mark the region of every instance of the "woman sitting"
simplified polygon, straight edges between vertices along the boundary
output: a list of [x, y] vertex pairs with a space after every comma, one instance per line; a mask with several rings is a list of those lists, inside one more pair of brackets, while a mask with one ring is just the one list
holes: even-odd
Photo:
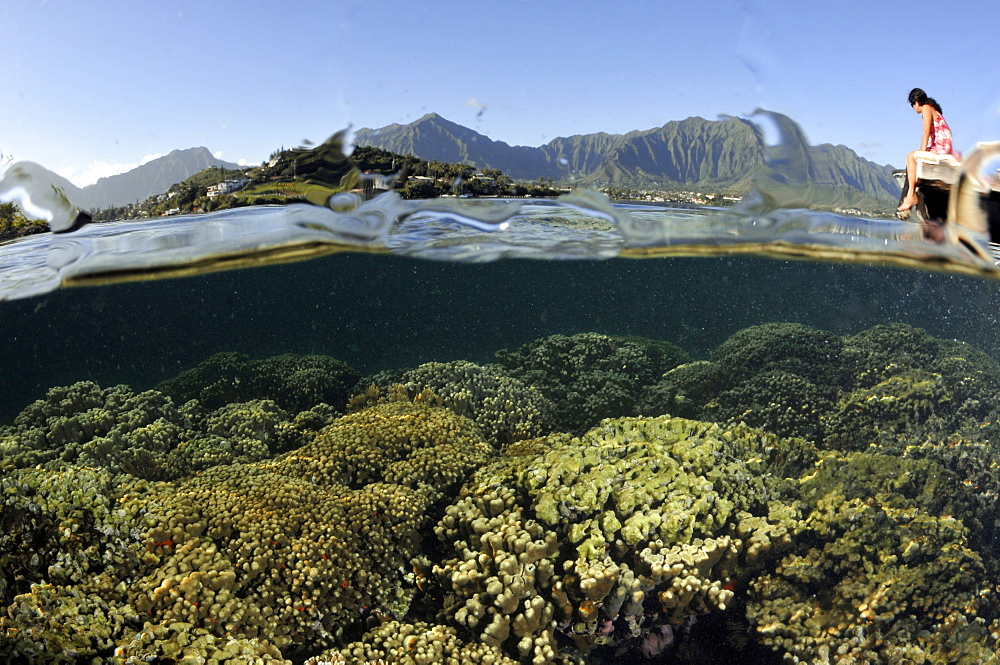
[[924, 148], [908, 153], [906, 160], [907, 184], [908, 190], [896, 211], [908, 215], [910, 209], [919, 202], [916, 192], [916, 160], [920, 152], [928, 152], [940, 155], [954, 155], [958, 157], [953, 151], [951, 131], [943, 116], [941, 107], [934, 99], [927, 97], [926, 93], [920, 88], [915, 88], [909, 92], [908, 100], [914, 111], [922, 116], [923, 124], [923, 130], [921, 144]]

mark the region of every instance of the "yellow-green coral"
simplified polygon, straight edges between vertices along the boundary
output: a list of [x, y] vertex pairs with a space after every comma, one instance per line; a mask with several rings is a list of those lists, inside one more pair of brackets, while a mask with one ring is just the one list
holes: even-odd
[[469, 473], [487, 460], [493, 451], [471, 422], [447, 409], [406, 402], [390, 402], [342, 417], [322, 431], [308, 444], [275, 460], [271, 468], [280, 473], [306, 479], [319, 485], [335, 484], [355, 488], [382, 481], [421, 490], [434, 500], [456, 490]]
[[[524, 662], [553, 663], [560, 635], [573, 641], [582, 654], [601, 644], [637, 641], [661, 624], [679, 625], [689, 616], [725, 608], [734, 593], [724, 586], [738, 569], [746, 544], [756, 532], [770, 528], [765, 504], [774, 487], [761, 472], [769, 466], [770, 449], [781, 444], [775, 437], [743, 427], [728, 431], [712, 424], [669, 418], [608, 420], [581, 437], [554, 436], [509, 447], [501, 458], [478, 473], [435, 530], [441, 542], [452, 546], [454, 554], [433, 569], [447, 593], [445, 603], [452, 620]], [[766, 511], [739, 536], [740, 521], [750, 517], [749, 509]]]
[[147, 501], [151, 512], [161, 517], [148, 532], [146, 543], [156, 563], [134, 589], [133, 605], [157, 622], [184, 621], [218, 634], [230, 632], [247, 637], [260, 637], [279, 647], [302, 642], [330, 645], [359, 617], [359, 608], [367, 605], [388, 613], [404, 611], [416, 589], [404, 583], [410, 559], [418, 554], [418, 530], [429, 518], [429, 505], [455, 491], [466, 475], [485, 461], [491, 450], [468, 421], [444, 409], [409, 403], [388, 403], [346, 416], [321, 431], [310, 444], [270, 461], [256, 464], [219, 466], [178, 482], [154, 487]]
[[743, 329], [734, 334], [713, 351], [711, 358], [737, 382], [767, 371], [782, 371], [798, 375], [823, 388], [834, 388], [849, 380], [851, 368], [844, 355], [844, 342], [841, 336], [800, 324], [792, 323], [768, 323]]
[[[342, 385], [332, 364], [290, 356], [258, 361], [222, 355], [187, 377], [199, 399], [181, 404], [161, 393], [83, 383], [51, 391], [0, 432], [4, 476], [0, 477], [0, 656], [8, 659], [209, 662], [400, 662], [567, 663], [610, 659], [675, 638], [674, 660], [693, 663], [701, 640], [731, 643], [731, 651], [772, 648], [777, 657], [799, 662], [985, 663], [1000, 646], [1000, 604], [993, 584], [1000, 570], [993, 546], [1000, 533], [1000, 456], [993, 442], [1000, 430], [1000, 366], [972, 348], [902, 325], [880, 326], [848, 338], [785, 323], [739, 332], [708, 361], [670, 365], [683, 359], [648, 341], [589, 335], [548, 338], [501, 356], [512, 369], [461, 362], [433, 363], [385, 377], [404, 401], [382, 403], [338, 419], [342, 404], [315, 403], [325, 386]], [[599, 412], [684, 412], [716, 424], [668, 417], [610, 419], [582, 434], [543, 433], [548, 399], [574, 431]]]
[[342, 664], [347, 665], [371, 665], [375, 663], [406, 663], [414, 665], [437, 665], [447, 663], [478, 665], [516, 665], [517, 661], [507, 657], [494, 647], [477, 643], [468, 643], [462, 640], [455, 629], [447, 626], [420, 622], [412, 624], [390, 621], [365, 634], [362, 639], [339, 649], [332, 649], [306, 661], [308, 665]]
[[334, 419], [336, 413], [330, 405], [320, 404], [293, 416], [268, 399], [228, 404], [206, 414], [198, 402], [191, 401], [177, 407], [170, 397], [153, 390], [138, 393], [123, 385], [105, 389], [91, 382], [80, 382], [69, 386], [50, 390], [45, 398], [30, 405], [19, 414], [12, 426], [0, 428], [0, 449], [4, 454], [0, 467], [8, 470], [46, 464], [56, 468], [68, 463], [84, 466], [96, 466], [150, 480], [170, 480], [220, 464], [260, 461], [273, 454], [301, 446], [313, 437], [316, 431]]
[[[482, 366], [466, 361], [456, 361], [445, 363], [433, 362], [425, 364], [396, 376], [388, 377], [389, 383], [401, 385], [411, 400], [427, 389], [432, 391], [439, 404], [475, 422], [487, 440], [497, 445], [536, 437], [549, 433], [553, 426], [552, 405], [537, 388], [530, 387], [510, 375], [499, 365]], [[381, 387], [388, 389], [390, 384]]]
[[829, 452], [800, 483], [803, 510], [796, 526], [798, 547], [787, 553], [773, 569], [755, 578], [750, 585], [748, 613], [759, 641], [801, 662], [857, 663], [862, 662], [979, 662], [998, 647], [997, 599], [992, 585], [985, 583], [986, 571], [981, 554], [970, 547], [968, 527], [950, 513], [966, 507], [956, 501], [954, 481], [941, 467], [927, 462], [858, 454], [842, 457]]
[[110, 662], [116, 665], [139, 665], [151, 662], [169, 662], [181, 665], [199, 665], [207, 663], [214, 665], [241, 665], [245, 663], [274, 663], [282, 665], [291, 665], [292, 661], [283, 658], [281, 652], [275, 646], [260, 638], [247, 638], [228, 634], [220, 636], [189, 623], [175, 621], [168, 624], [154, 624], [146, 622], [142, 629], [133, 633], [130, 639], [122, 640], [122, 645], [116, 648]]
[[32, 403], [20, 413], [11, 427], [0, 428], [0, 439], [5, 454], [2, 462], [4, 469], [21, 468], [54, 461], [106, 467], [116, 472], [142, 471], [150, 478], [169, 476], [166, 461], [167, 455], [185, 435], [190, 414], [157, 391], [134, 392], [124, 384], [104, 389], [91, 382], [79, 382], [70, 386], [50, 389], [45, 398]]

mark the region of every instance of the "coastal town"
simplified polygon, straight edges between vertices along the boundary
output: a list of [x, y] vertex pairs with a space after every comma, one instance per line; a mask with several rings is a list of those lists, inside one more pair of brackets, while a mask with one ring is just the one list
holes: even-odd
[[[575, 186], [544, 177], [533, 181], [515, 180], [497, 169], [479, 169], [467, 164], [423, 160], [411, 155], [400, 155], [377, 148], [361, 147], [355, 149], [349, 161], [322, 156], [330, 147], [319, 146], [277, 151], [259, 166], [241, 169], [208, 168], [173, 186], [166, 192], [132, 204], [96, 211], [96, 221], [145, 218], [214, 211], [236, 207], [304, 201], [317, 202], [339, 192], [350, 192], [369, 198], [392, 189], [405, 199], [445, 197], [468, 198], [540, 198], [560, 196], [573, 190]], [[740, 196], [719, 192], [634, 188], [611, 185], [599, 189], [612, 200], [704, 206], [728, 206], [740, 202]]]

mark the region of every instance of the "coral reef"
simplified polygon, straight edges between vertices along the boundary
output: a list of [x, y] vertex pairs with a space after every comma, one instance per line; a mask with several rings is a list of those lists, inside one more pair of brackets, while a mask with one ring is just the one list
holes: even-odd
[[283, 658], [279, 649], [265, 640], [257, 638], [246, 638], [227, 634], [219, 636], [210, 631], [182, 621], [175, 621], [168, 624], [152, 624], [148, 622], [115, 650], [112, 662], [122, 665], [140, 665], [151, 662], [190, 663], [217, 663], [221, 665], [241, 665], [247, 663], [274, 663], [282, 665], [291, 665], [292, 661]]
[[372, 384], [387, 391], [395, 384], [401, 385], [411, 400], [429, 389], [437, 399], [435, 403], [475, 422], [487, 440], [499, 445], [544, 435], [553, 430], [553, 405], [536, 389], [509, 375], [502, 367], [495, 365], [482, 366], [466, 361], [455, 361], [446, 363], [430, 362], [398, 375], [391, 374], [375, 377], [383, 382]]
[[667, 371], [692, 359], [683, 351], [670, 343], [639, 338], [615, 337], [593, 333], [582, 333], [570, 336], [555, 335], [526, 344], [515, 351], [498, 351], [495, 358], [512, 376], [537, 389], [555, 405], [555, 430], [577, 434], [582, 434], [605, 418], [621, 417], [634, 414], [643, 388], [656, 382]]
[[967, 514], [965, 500], [950, 474], [934, 463], [874, 455], [828, 453], [799, 486], [801, 494], [798, 546], [769, 571], [751, 580], [747, 613], [759, 640], [798, 662], [837, 663], [983, 663], [1000, 647], [1000, 624], [995, 586], [989, 583], [982, 555], [970, 547], [969, 529], [951, 514]]
[[3, 453], [2, 468], [7, 471], [13, 468], [25, 468], [54, 461], [106, 467], [115, 472], [138, 472], [148, 478], [158, 478], [167, 473], [165, 467], [168, 454], [183, 436], [192, 415], [183, 407], [177, 408], [169, 397], [155, 391], [136, 393], [125, 385], [103, 388], [92, 382], [79, 382], [73, 385], [49, 390], [45, 397], [28, 406], [16, 418], [12, 426], [0, 428], [0, 449]]
[[968, 663], [997, 662], [1000, 651], [1000, 556], [1000, 448], [1000, 364], [963, 343], [936, 339], [919, 329], [895, 323], [842, 337], [797, 324], [768, 324], [738, 331], [706, 360], [693, 360], [667, 342], [588, 334], [549, 337], [497, 355], [497, 366], [445, 361], [377, 375], [363, 382], [344, 364], [321, 356], [278, 356], [260, 361], [223, 353], [148, 392], [83, 382], [49, 391], [0, 431], [0, 658], [10, 662], [457, 663], [556, 665], [619, 662], [701, 662]]
[[155, 388], [180, 404], [196, 398], [206, 409], [215, 409], [230, 403], [264, 399], [270, 399], [287, 411], [295, 413], [307, 410], [323, 402], [342, 410], [360, 375], [343, 362], [326, 356], [284, 354], [256, 361], [234, 351], [215, 354], [197, 366], [159, 384]]
[[92, 382], [79, 382], [73, 385], [49, 390], [44, 399], [38, 400], [23, 410], [11, 426], [0, 428], [0, 469], [26, 468], [41, 464], [95, 466], [149, 480], [172, 480], [216, 465], [264, 460], [273, 454], [301, 446], [337, 416], [332, 407], [322, 403], [292, 417], [269, 399], [227, 404], [206, 414], [196, 400], [177, 407], [171, 398], [155, 390], [136, 393], [125, 385], [103, 388]]
[[743, 329], [734, 334], [715, 349], [711, 359], [722, 368], [734, 383], [766, 372], [779, 371], [799, 376], [818, 386], [834, 388], [849, 382], [850, 368], [844, 361], [844, 341], [840, 336], [799, 324], [789, 323], [770, 323]]
[[[105, 654], [116, 649], [122, 658], [206, 658], [237, 663], [243, 657], [282, 659], [280, 650], [307, 643], [311, 649], [346, 641], [365, 608], [402, 617], [416, 592], [410, 561], [420, 553], [420, 528], [431, 520], [431, 505], [448, 502], [471, 471], [483, 464], [492, 451], [471, 422], [445, 409], [403, 402], [380, 405], [339, 419], [297, 450], [255, 464], [223, 463], [171, 482], [151, 482], [101, 469], [70, 466], [14, 470], [0, 481], [3, 491], [0, 596], [7, 607], [3, 627], [10, 636], [0, 651], [45, 660], [62, 654]], [[274, 404], [260, 401], [221, 408], [209, 421], [226, 432], [247, 427], [260, 446], [261, 431], [285, 422]], [[85, 613], [104, 618], [83, 630], [72, 617]], [[248, 409], [259, 417], [233, 416]], [[317, 424], [324, 416], [303, 412]]]
[[374, 483], [389, 483], [415, 490], [434, 501], [456, 494], [469, 474], [488, 460], [492, 453], [492, 447], [485, 442], [472, 422], [446, 409], [421, 403], [389, 402], [342, 417], [326, 428], [311, 443], [278, 458], [268, 467], [279, 473], [305, 479], [319, 486], [341, 486], [358, 489]]
[[529, 663], [552, 663], [566, 644], [583, 656], [599, 645], [630, 645], [637, 648], [663, 625], [678, 626], [692, 616], [726, 608], [734, 593], [725, 587], [739, 567], [755, 563], [782, 538], [779, 526], [768, 521], [766, 503], [783, 481], [769, 481], [763, 456], [782, 443], [776, 437], [742, 427], [727, 432], [715, 425], [679, 419], [611, 419], [579, 438], [557, 435], [510, 446], [500, 459], [478, 472], [435, 529], [440, 541], [454, 553], [432, 569], [445, 592], [445, 616], [483, 641]]
[[729, 424], [742, 422], [780, 435], [806, 438], [824, 448], [864, 450], [871, 446], [900, 454], [912, 446], [958, 434], [965, 440], [981, 441], [1000, 434], [1000, 364], [964, 343], [938, 340], [923, 331], [903, 324], [881, 325], [846, 338], [798, 324], [773, 323], [748, 328], [735, 333], [712, 353], [712, 360], [680, 365], [643, 390], [637, 411], [648, 416], [668, 414]]
[[375, 663], [411, 663], [415, 665], [461, 664], [478, 665], [516, 665], [518, 661], [507, 657], [494, 647], [479, 643], [467, 643], [462, 640], [455, 629], [447, 626], [419, 622], [412, 624], [390, 621], [365, 634], [363, 639], [339, 649], [331, 649], [308, 660], [307, 665], [341, 664], [348, 665], [371, 665]]
[[832, 409], [832, 403], [827, 397], [827, 391], [820, 388], [806, 378], [780, 370], [769, 370], [754, 375], [730, 389], [721, 391], [701, 412], [701, 417], [714, 422], [731, 423], [743, 423], [755, 427], [759, 427], [785, 437], [801, 437], [814, 441], [822, 437], [824, 430], [823, 416]]
[[654, 416], [667, 414], [681, 417], [697, 419], [701, 416], [703, 406], [727, 386], [726, 374], [722, 367], [710, 361], [702, 360], [682, 364], [668, 371], [655, 383], [644, 387], [636, 409], [637, 415]]
[[108, 651], [124, 628], [137, 622], [137, 613], [127, 602], [125, 581], [140, 571], [144, 549], [135, 527], [146, 517], [141, 503], [125, 501], [107, 470], [69, 466], [61, 471], [38, 468], [17, 470], [0, 477], [0, 602], [5, 608], [0, 618], [0, 654], [6, 662], [25, 660], [40, 662], [69, 662]]
[[404, 580], [420, 545], [419, 529], [430, 519], [429, 507], [458, 489], [468, 472], [485, 462], [491, 447], [477, 436], [471, 423], [445, 409], [407, 403], [389, 403], [341, 418], [303, 447], [261, 464], [219, 466], [175, 483], [155, 486], [146, 494], [149, 512], [161, 516], [145, 540], [158, 563], [133, 589], [132, 604], [156, 623], [183, 621], [215, 633], [259, 637], [281, 648], [300, 643], [332, 646], [359, 617], [359, 608], [370, 607], [390, 615], [403, 615], [417, 588]]

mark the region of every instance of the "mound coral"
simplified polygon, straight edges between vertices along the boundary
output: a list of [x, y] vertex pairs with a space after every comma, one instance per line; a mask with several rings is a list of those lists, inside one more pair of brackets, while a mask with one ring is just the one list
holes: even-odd
[[585, 432], [605, 418], [621, 417], [634, 414], [643, 388], [658, 381], [666, 371], [691, 360], [681, 349], [669, 343], [638, 338], [613, 337], [594, 333], [581, 333], [573, 336], [554, 335], [525, 345], [515, 351], [498, 351], [495, 358], [512, 376], [537, 389], [554, 404], [556, 430], [578, 434]]
[[420, 622], [412, 624], [390, 620], [365, 634], [363, 638], [342, 648], [329, 650], [307, 661], [307, 665], [341, 664], [346, 665], [372, 665], [376, 663], [411, 663], [415, 665], [435, 665], [445, 663], [456, 663], [474, 665], [516, 665], [518, 661], [507, 657], [495, 648], [479, 643], [467, 643], [462, 640], [455, 629], [447, 626]]
[[390, 380], [377, 387], [387, 391], [395, 384], [401, 385], [411, 400], [429, 389], [437, 399], [436, 403], [475, 422], [487, 440], [499, 445], [544, 435], [553, 430], [553, 405], [536, 389], [509, 375], [502, 367], [495, 365], [482, 366], [466, 361], [444, 362], [427, 363], [398, 375], [388, 375], [381, 378]]
[[737, 382], [765, 372], [780, 371], [803, 377], [818, 386], [833, 390], [850, 380], [850, 366], [845, 361], [843, 340], [840, 336], [799, 324], [789, 323], [770, 323], [743, 329], [733, 335], [716, 348], [712, 355], [712, 360]]
[[136, 393], [125, 385], [103, 388], [92, 382], [79, 382], [73, 385], [49, 390], [45, 397], [28, 406], [16, 418], [12, 426], [0, 429], [0, 445], [4, 453], [2, 461], [4, 470], [28, 467], [55, 461], [105, 467], [115, 472], [141, 471], [146, 477], [157, 478], [169, 473], [166, 469], [168, 454], [184, 436], [191, 414], [184, 408], [177, 408], [169, 397], [155, 391]]
[[206, 414], [195, 400], [177, 407], [171, 398], [155, 390], [135, 392], [125, 385], [103, 388], [91, 382], [79, 382], [70, 386], [51, 389], [44, 398], [31, 404], [18, 415], [13, 425], [0, 429], [0, 449], [4, 454], [1, 462], [5, 470], [50, 464], [58, 468], [67, 463], [85, 466], [95, 466], [149, 480], [171, 480], [220, 464], [259, 461], [279, 452], [300, 446], [336, 416], [333, 409], [323, 403], [293, 417], [268, 399], [229, 404]]
[[409, 403], [389, 403], [341, 418], [303, 447], [263, 464], [217, 466], [193, 477], [151, 488], [146, 501], [150, 512], [161, 517], [145, 541], [158, 563], [134, 588], [132, 604], [156, 623], [183, 621], [220, 635], [227, 633], [262, 638], [280, 648], [299, 643], [332, 646], [359, 617], [359, 608], [370, 607], [391, 615], [404, 613], [416, 589], [404, 580], [420, 547], [419, 528], [430, 519], [429, 506], [455, 492], [468, 473], [485, 461], [492, 448], [478, 437], [471, 422], [444, 409]]
[[195, 399], [208, 409], [216, 409], [230, 403], [269, 398], [287, 411], [295, 413], [306, 410], [323, 403], [342, 409], [360, 375], [343, 362], [326, 356], [284, 354], [255, 361], [234, 351], [215, 354], [197, 366], [159, 384], [155, 388], [180, 403]]
[[[223, 354], [151, 392], [84, 382], [52, 390], [0, 431], [0, 660], [148, 662], [473, 663], [552, 665], [670, 656], [677, 662], [704, 662], [699, 639], [744, 656], [764, 648], [793, 663], [981, 663], [1000, 652], [999, 558], [1000, 498], [1000, 366], [981, 352], [897, 323], [843, 338], [796, 324], [767, 324], [736, 333], [706, 361], [694, 361], [666, 343], [589, 334], [547, 338], [497, 356], [503, 366], [437, 362], [383, 376], [339, 418], [355, 375], [333, 360], [284, 356], [261, 361]], [[594, 420], [637, 413], [672, 416]]]
[[124, 581], [140, 571], [144, 549], [135, 527], [145, 518], [142, 505], [122, 501], [117, 485], [107, 470], [77, 467], [68, 467], [60, 471], [38, 468], [12, 471], [0, 479], [0, 600], [6, 609], [0, 616], [0, 655], [5, 661], [72, 662], [111, 650], [115, 638], [130, 625], [137, 625], [138, 615], [127, 603]]
[[[254, 464], [220, 464], [171, 482], [151, 482], [98, 469], [71, 467], [16, 470], [3, 479], [0, 550], [4, 571], [0, 592], [9, 609], [2, 627], [24, 638], [9, 643], [13, 655], [62, 653], [106, 655], [116, 648], [123, 659], [176, 658], [184, 654], [233, 662], [244, 656], [281, 659], [279, 650], [307, 644], [313, 649], [346, 642], [357, 630], [363, 608], [402, 617], [416, 592], [409, 561], [421, 553], [419, 529], [432, 519], [431, 506], [449, 502], [469, 473], [483, 464], [493, 452], [470, 421], [442, 408], [404, 402], [380, 405], [339, 419], [297, 450]], [[86, 631], [42, 617], [67, 618], [75, 612], [107, 617]], [[248, 405], [231, 405], [216, 412], [217, 427], [232, 428], [232, 415]], [[250, 425], [255, 437], [273, 421], [240, 417], [234, 422]], [[274, 405], [253, 412], [275, 415]]]

